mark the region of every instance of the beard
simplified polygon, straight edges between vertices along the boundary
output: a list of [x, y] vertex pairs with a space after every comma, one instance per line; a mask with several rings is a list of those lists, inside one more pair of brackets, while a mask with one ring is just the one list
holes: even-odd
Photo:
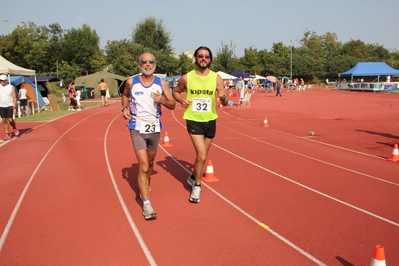
[[156, 67], [155, 66], [152, 68], [148, 70], [145, 69], [145, 67], [140, 66], [140, 70], [142, 73], [142, 74], [150, 76], [151, 75], [155, 72]]
[[[200, 62], [199, 63], [196, 59], [195, 64], [195, 65], [204, 70], [208, 68], [209, 68], [209, 67], [211, 63], [210, 62], [205, 65], [201, 65]], [[204, 60], [203, 62], [205, 62]]]

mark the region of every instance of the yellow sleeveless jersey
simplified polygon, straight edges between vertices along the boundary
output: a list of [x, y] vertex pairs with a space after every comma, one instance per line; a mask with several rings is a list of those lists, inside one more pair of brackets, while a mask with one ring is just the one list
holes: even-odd
[[216, 112], [215, 96], [216, 92], [216, 84], [217, 74], [212, 71], [206, 76], [200, 76], [196, 74], [194, 70], [187, 73], [187, 99], [193, 102], [184, 112], [183, 119], [190, 120], [198, 122], [205, 122], [215, 120], [218, 116]]

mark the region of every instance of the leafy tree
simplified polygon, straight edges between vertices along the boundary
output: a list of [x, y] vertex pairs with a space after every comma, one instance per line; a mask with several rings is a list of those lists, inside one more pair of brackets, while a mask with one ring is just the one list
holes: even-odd
[[338, 39], [337, 35], [335, 33], [327, 32], [326, 34], [322, 36], [322, 49], [324, 53], [324, 58], [328, 60], [334, 58], [339, 55], [342, 44], [340, 44], [342, 43], [337, 41]]
[[326, 66], [326, 76], [329, 78], [337, 78], [338, 74], [346, 71], [350, 69], [358, 63], [358, 58], [350, 56], [338, 56], [336, 57], [331, 59], [327, 61]]
[[382, 46], [378, 45], [367, 45], [369, 46], [371, 50], [371, 54], [369, 56], [369, 60], [367, 61], [377, 61], [375, 62], [385, 61], [389, 60], [390, 56], [390, 55], [389, 51]]
[[178, 66], [176, 74], [181, 75], [185, 74], [194, 69], [195, 67], [193, 60], [183, 53], [180, 56], [179, 54], [179, 59]]
[[[22, 26], [18, 26], [7, 39], [7, 47], [5, 53], [8, 57], [6, 58], [16, 64], [26, 68], [35, 69], [37, 73], [51, 71], [49, 61], [50, 56], [48, 52], [50, 45], [48, 36], [49, 30], [46, 26], [38, 26], [32, 22], [24, 23], [23, 21]], [[55, 69], [55, 65], [53, 65], [53, 69]]]
[[219, 50], [217, 50], [216, 55], [213, 60], [212, 64], [212, 68], [216, 71], [221, 71], [226, 73], [230, 73], [233, 71], [239, 70], [243, 68], [243, 67], [240, 63], [239, 59], [236, 56], [234, 50], [235, 50], [235, 46], [231, 41], [230, 45], [225, 44], [224, 45], [222, 41], [222, 48]]
[[364, 42], [360, 40], [352, 40], [342, 45], [341, 54], [341, 55], [345, 56], [349, 56], [353, 57], [358, 58], [359, 61], [361, 61], [369, 56], [370, 50]]
[[92, 30], [89, 25], [84, 24], [81, 29], [77, 29], [73, 28], [67, 31], [62, 42], [61, 56], [64, 61], [68, 63], [68, 65], [75, 65], [79, 66], [79, 69], [83, 70], [83, 74], [88, 74], [93, 73], [102, 69], [105, 65], [105, 58], [99, 46], [99, 38], [95, 30]]
[[139, 44], [133, 44], [133, 42], [126, 39], [119, 41], [108, 41], [105, 48], [107, 64], [110, 66], [109, 71], [112, 73], [118, 74], [126, 77], [134, 75], [140, 72], [138, 65], [138, 59], [140, 55], [144, 52], [144, 47]]
[[250, 72], [250, 75], [255, 74], [260, 74], [263, 68], [261, 64], [260, 63], [257, 49], [250, 47], [249, 49], [245, 49], [244, 51], [244, 55], [241, 59], [241, 62], [245, 68], [245, 70]]
[[277, 54], [273, 52], [271, 52], [267, 58], [267, 62], [265, 66], [265, 70], [266, 68], [267, 70], [268, 75], [272, 75], [277, 77], [286, 75], [286, 58], [281, 57]]
[[160, 73], [168, 75], [173, 75], [177, 73], [178, 66], [179, 64], [179, 60], [173, 56], [160, 50], [156, 51], [152, 51], [152, 53], [156, 58], [157, 64], [157, 68], [156, 73]]
[[168, 53], [172, 53], [173, 49], [172, 50], [170, 34], [166, 29], [163, 23], [163, 20], [158, 20], [151, 16], [137, 23], [133, 31], [132, 35], [132, 39], [133, 43], [137, 44], [141, 44], [143, 47], [151, 49], [157, 51], [159, 50]]
[[290, 48], [286, 46], [281, 42], [277, 43], [273, 43], [271, 51], [275, 54], [279, 56], [279, 57], [286, 58], [290, 56]]
[[72, 81], [77, 77], [81, 76], [82, 75], [81, 73], [85, 71], [78, 65], [74, 63], [70, 64], [64, 61], [62, 61], [59, 68], [59, 76], [62, 77], [66, 85]]

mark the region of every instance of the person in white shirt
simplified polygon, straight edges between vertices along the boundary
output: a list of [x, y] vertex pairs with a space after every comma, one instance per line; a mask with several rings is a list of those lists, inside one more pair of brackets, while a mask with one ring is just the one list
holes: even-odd
[[17, 105], [17, 100], [15, 90], [13, 86], [8, 83], [8, 77], [5, 75], [0, 75], [0, 115], [2, 118], [2, 124], [6, 135], [2, 140], [5, 141], [12, 139], [12, 134], [10, 131], [10, 125], [12, 126], [14, 135], [17, 136], [19, 135], [19, 131], [16, 127], [16, 123], [13, 117], [15, 116]]
[[78, 87], [76, 90], [76, 94], [75, 99], [77, 107], [78, 108], [77, 111], [80, 111], [81, 110], [81, 106], [80, 102], [81, 98], [81, 89]]
[[22, 116], [26, 116], [27, 114], [27, 90], [24, 88], [25, 84], [26, 83], [21, 83], [21, 85], [18, 93], [18, 97], [20, 102], [20, 106], [22, 114]]
[[143, 203], [143, 215], [146, 220], [156, 219], [157, 215], [153, 208], [149, 199], [150, 184], [151, 176], [155, 159], [162, 126], [160, 119], [162, 114], [161, 105], [171, 110], [175, 109], [176, 104], [170, 92], [170, 88], [166, 82], [153, 74], [156, 68], [156, 61], [154, 56], [150, 53], [145, 53], [140, 56], [138, 66], [143, 74], [134, 76], [126, 81], [124, 90], [121, 101], [123, 117], [129, 121], [128, 127], [139, 166], [138, 175], [138, 185], [140, 192], [140, 197]]

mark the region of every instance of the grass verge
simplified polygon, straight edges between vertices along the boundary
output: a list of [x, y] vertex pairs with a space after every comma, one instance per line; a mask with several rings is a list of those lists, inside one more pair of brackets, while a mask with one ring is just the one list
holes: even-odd
[[[50, 109], [44, 110], [44, 109], [38, 113], [33, 114], [29, 116], [20, 117], [15, 119], [18, 122], [49, 122], [58, 118], [72, 113], [74, 111], [68, 111], [69, 103], [70, 102], [59, 102], [58, 105], [60, 110], [59, 112], [55, 111], [51, 111]], [[93, 101], [89, 102], [81, 101], [81, 102], [83, 109], [86, 109], [94, 107], [99, 106], [101, 105], [101, 101]], [[116, 101], [108, 101], [108, 103], [114, 102]]]

